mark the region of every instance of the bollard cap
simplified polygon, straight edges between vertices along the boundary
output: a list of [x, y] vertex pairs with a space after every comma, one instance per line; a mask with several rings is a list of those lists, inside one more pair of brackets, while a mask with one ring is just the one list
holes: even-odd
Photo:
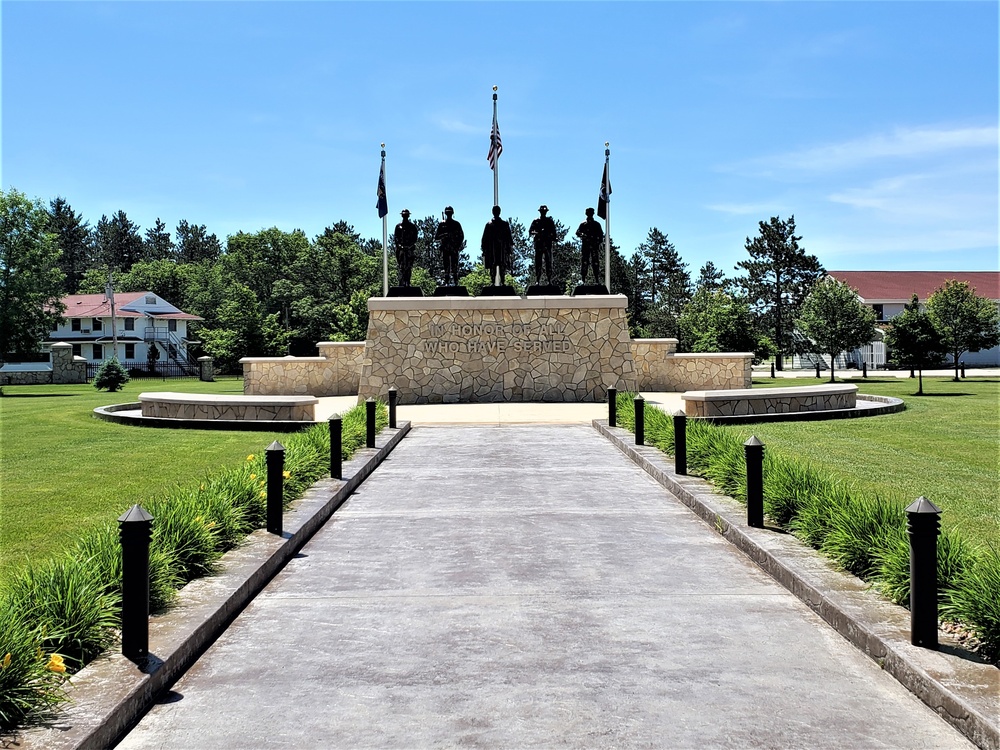
[[753, 435], [743, 444], [747, 447], [763, 447], [764, 444], [757, 436]]
[[342, 416], [338, 413], [333, 413], [329, 419], [329, 421], [340, 421], [342, 420]]
[[131, 508], [118, 518], [118, 523], [149, 523], [153, 521], [153, 516], [140, 505], [135, 503]]
[[639, 402], [645, 401], [641, 394], [637, 394], [634, 399], [634, 401]]
[[672, 416], [677, 417], [686, 417], [687, 415], [685, 411], [681, 409], [679, 409], [674, 412], [673, 412]]
[[941, 514], [941, 510], [925, 497], [921, 496], [904, 510], [909, 514]]
[[398, 392], [398, 389], [394, 386], [390, 386], [388, 390], [390, 392]]
[[284, 451], [285, 449], [283, 445], [276, 440], [265, 449], [269, 452], [272, 451]]
[[374, 397], [369, 397], [366, 401], [366, 403], [374, 403], [375, 401]]

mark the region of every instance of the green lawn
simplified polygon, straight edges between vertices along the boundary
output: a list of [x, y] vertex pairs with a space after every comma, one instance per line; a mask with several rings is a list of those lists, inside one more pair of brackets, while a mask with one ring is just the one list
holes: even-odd
[[0, 576], [12, 565], [50, 555], [90, 528], [117, 517], [127, 507], [178, 485], [190, 486], [211, 471], [243, 462], [249, 452], [259, 452], [280, 436], [276, 433], [200, 430], [155, 429], [109, 423], [92, 417], [94, 407], [137, 400], [138, 394], [147, 390], [242, 394], [242, 380], [226, 379], [209, 384], [187, 377], [183, 379], [129, 382], [123, 392], [110, 394], [87, 385], [32, 386], [5, 386], [0, 401]]
[[[988, 541], [1000, 550], [1000, 380], [993, 378], [971, 378], [957, 383], [945, 378], [924, 378], [924, 396], [916, 396], [917, 380], [872, 377], [866, 380], [858, 379], [843, 381], [858, 385], [859, 393], [900, 397], [907, 403], [905, 412], [878, 417], [814, 422], [768, 423], [726, 428], [737, 430], [743, 435], [755, 434], [771, 449], [805, 459], [864, 489], [907, 504], [923, 494], [942, 509], [942, 525], [960, 528], [966, 539], [980, 544]], [[817, 385], [827, 382], [828, 378], [787, 380], [764, 377], [754, 379], [754, 387]]]

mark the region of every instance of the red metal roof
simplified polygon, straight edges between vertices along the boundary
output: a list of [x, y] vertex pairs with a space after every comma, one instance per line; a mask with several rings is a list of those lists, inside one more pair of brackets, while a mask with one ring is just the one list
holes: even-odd
[[968, 282], [976, 291], [977, 295], [1000, 301], [1000, 271], [828, 271], [829, 275], [857, 289], [861, 298], [867, 301], [895, 301], [908, 302], [915, 292], [921, 301], [925, 301], [935, 291], [943, 286], [946, 281], [953, 280]]
[[[110, 303], [103, 293], [70, 295], [63, 297], [62, 301], [66, 308], [63, 314], [63, 318], [82, 318], [111, 317]], [[122, 318], [141, 318], [149, 316], [156, 318], [167, 318], [187, 320], [203, 320], [202, 317], [184, 312], [170, 312], [170, 313], [151, 311], [147, 313], [123, 309], [150, 293], [144, 291], [140, 292], [116, 292], [114, 296], [116, 305], [115, 316]]]

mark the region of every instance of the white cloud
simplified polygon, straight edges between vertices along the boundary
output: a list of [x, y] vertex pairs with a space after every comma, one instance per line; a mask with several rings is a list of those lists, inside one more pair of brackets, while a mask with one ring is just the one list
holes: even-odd
[[710, 210], [728, 214], [741, 216], [746, 215], [770, 216], [789, 212], [786, 206], [776, 200], [772, 202], [721, 203], [711, 204], [706, 207]]
[[984, 127], [944, 128], [899, 128], [887, 134], [878, 134], [836, 143], [822, 145], [753, 161], [774, 168], [824, 172], [855, 167], [875, 161], [889, 159], [908, 159], [938, 155], [968, 149], [992, 149], [995, 158], [998, 141], [998, 130], [996, 126]]

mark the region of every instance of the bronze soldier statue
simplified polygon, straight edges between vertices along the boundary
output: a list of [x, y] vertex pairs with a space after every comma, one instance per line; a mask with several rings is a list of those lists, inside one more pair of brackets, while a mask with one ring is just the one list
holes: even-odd
[[443, 262], [444, 272], [443, 286], [449, 286], [449, 277], [453, 286], [459, 285], [457, 276], [459, 256], [464, 242], [464, 234], [461, 224], [453, 219], [454, 208], [447, 206], [444, 210], [445, 220], [438, 225], [435, 235], [435, 239], [439, 244]]
[[601, 245], [604, 239], [604, 233], [600, 224], [593, 219], [594, 208], [586, 208], [586, 220], [579, 225], [575, 235], [581, 239], [581, 277], [582, 283], [586, 283], [588, 264], [593, 269], [594, 283], [598, 285], [600, 276], [599, 269], [599, 264]]
[[484, 264], [490, 276], [492, 286], [504, 286], [505, 278], [510, 265], [510, 257], [513, 246], [513, 238], [508, 222], [500, 218], [501, 208], [495, 205], [492, 210], [493, 217], [485, 226], [481, 242]]
[[411, 286], [411, 276], [415, 253], [415, 247], [418, 237], [418, 227], [409, 220], [410, 212], [407, 208], [401, 212], [402, 220], [394, 229], [394, 246], [399, 272], [398, 278], [399, 286], [406, 287]]
[[540, 285], [543, 261], [548, 284], [552, 285], [552, 246], [556, 238], [556, 227], [553, 219], [547, 215], [548, 209], [546, 205], [541, 205], [538, 209], [540, 216], [532, 221], [529, 230], [529, 235], [533, 238], [535, 255], [534, 261], [535, 283]]

